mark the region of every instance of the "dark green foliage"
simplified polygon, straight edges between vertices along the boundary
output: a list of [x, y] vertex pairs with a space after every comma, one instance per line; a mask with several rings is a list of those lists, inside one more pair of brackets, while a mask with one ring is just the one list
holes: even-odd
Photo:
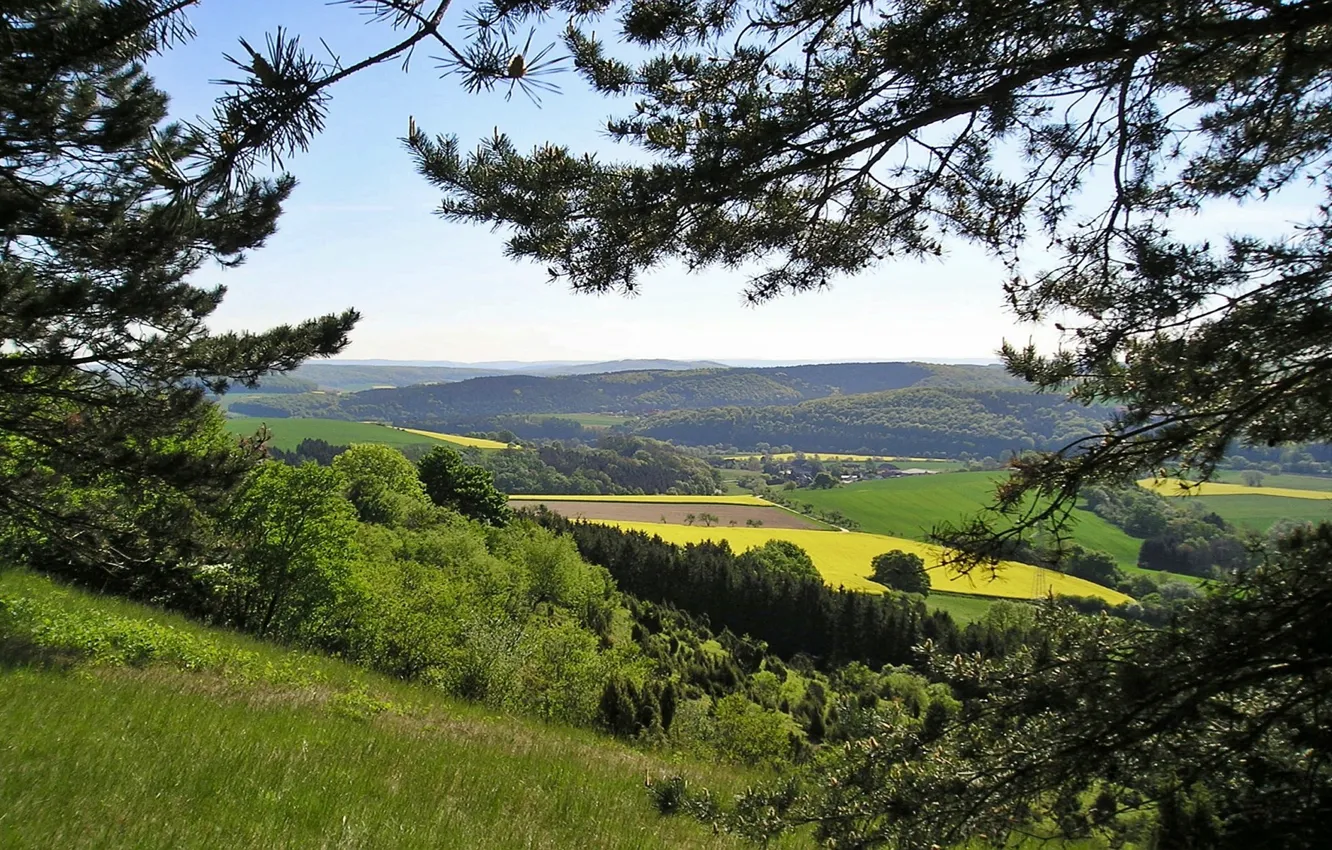
[[1076, 547], [1068, 556], [1063, 565], [1064, 571], [1071, 575], [1111, 588], [1118, 587], [1123, 577], [1113, 557], [1106, 553]]
[[335, 446], [322, 439], [305, 438], [290, 452], [270, 447], [266, 448], [269, 456], [275, 460], [292, 465], [299, 465], [305, 462], [314, 462], [322, 466], [328, 466], [332, 464], [334, 458], [349, 448], [345, 446]]
[[[184, 186], [206, 141], [187, 126], [163, 124], [168, 100], [143, 71], [142, 60], [188, 33], [179, 4], [156, 0], [117, 3], [23, 0], [7, 3], [0, 19], [0, 406], [0, 536], [41, 542], [51, 560], [102, 566], [114, 576], [153, 572], [162, 561], [196, 546], [197, 534], [174, 511], [215, 501], [242, 479], [251, 462], [224, 443], [205, 448], [192, 435], [208, 426], [210, 415], [202, 387], [221, 392], [234, 382], [251, 385], [265, 373], [292, 369], [309, 357], [341, 351], [358, 316], [352, 311], [262, 333], [211, 334], [204, 325], [223, 297], [223, 289], [187, 282], [211, 261], [234, 265], [270, 235], [295, 181], [286, 176], [258, 177], [239, 167], [228, 181]], [[96, 498], [74, 495], [81, 487], [98, 491]]]
[[434, 504], [455, 510], [470, 518], [495, 526], [503, 525], [510, 519], [505, 496], [495, 489], [490, 472], [482, 467], [464, 463], [458, 453], [450, 448], [439, 446], [427, 453], [418, 464], [417, 473], [428, 497]]
[[632, 425], [638, 433], [693, 445], [728, 445], [746, 449], [765, 443], [797, 446], [807, 451], [850, 452], [955, 457], [964, 454], [995, 457], [1034, 448], [1056, 448], [1102, 428], [1111, 411], [1108, 407], [1085, 408], [1050, 395], [1015, 390], [911, 389], [871, 394], [839, 396], [787, 406], [729, 407], [704, 410], [679, 410], [648, 417]]
[[829, 665], [854, 659], [874, 667], [912, 662], [917, 644], [927, 638], [940, 646], [956, 648], [975, 647], [985, 639], [978, 629], [960, 633], [948, 615], [926, 611], [920, 600], [863, 594], [829, 588], [818, 578], [767, 569], [761, 562], [736, 556], [725, 544], [704, 543], [680, 547], [643, 534], [592, 523], [575, 523], [548, 512], [536, 514], [544, 526], [572, 536], [584, 558], [607, 569], [623, 591], [648, 601], [667, 603], [707, 620], [712, 626], [764, 641], [772, 653], [784, 659], [803, 653]]
[[1251, 560], [1245, 540], [1220, 517], [1195, 504], [1177, 504], [1141, 487], [1129, 486], [1116, 488], [1093, 486], [1085, 489], [1086, 504], [1090, 510], [1134, 536], [1144, 538], [1137, 563], [1143, 568], [1203, 577], [1222, 575], [1247, 567]]
[[[821, 780], [779, 820], [788, 826], [813, 821], [827, 837], [863, 845], [922, 846], [928, 841], [953, 844], [984, 833], [996, 846], [1044, 821], [1067, 836], [1098, 836], [1114, 844], [1146, 826], [1152, 847], [1322, 847], [1332, 795], [1332, 594], [1323, 580], [1332, 551], [1332, 525], [1314, 531], [1297, 531], [1268, 555], [1260, 567], [1179, 611], [1171, 623], [1151, 628], [1115, 620], [1079, 618], [1047, 606], [1039, 618], [1045, 638], [1001, 660], [988, 661], [941, 653], [933, 657], [934, 671], [971, 696], [957, 723], [930, 722], [928, 730], [885, 724], [875, 729], [873, 743], [830, 753]], [[1155, 823], [1131, 815], [1155, 812]]]
[[645, 438], [607, 435], [599, 438], [594, 447], [568, 443], [551, 443], [522, 449], [478, 453], [474, 460], [494, 475], [496, 488], [506, 493], [537, 494], [614, 494], [670, 493], [688, 495], [712, 495], [723, 486], [718, 475], [706, 461], [659, 441]]
[[737, 557], [737, 564], [758, 572], [764, 571], [776, 574], [782, 574], [805, 579], [820, 579], [820, 575], [808, 553], [798, 545], [789, 541], [771, 540], [760, 546], [746, 551]]
[[928, 595], [930, 588], [929, 577], [923, 560], [917, 555], [899, 550], [893, 550], [874, 557], [871, 562], [871, 579], [890, 588], [909, 593]]
[[810, 485], [811, 489], [831, 489], [837, 485], [837, 480], [832, 477], [828, 472], [822, 471], [816, 473]]

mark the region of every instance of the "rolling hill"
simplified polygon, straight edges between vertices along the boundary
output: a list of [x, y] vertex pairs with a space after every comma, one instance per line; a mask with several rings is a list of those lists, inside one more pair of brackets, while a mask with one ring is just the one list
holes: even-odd
[[[0, 847], [42, 847], [437, 847], [500, 848], [563, 847], [650, 848], [745, 846], [737, 839], [716, 835], [692, 818], [661, 818], [643, 789], [644, 778], [681, 774], [734, 793], [760, 777], [751, 770], [656, 757], [589, 732], [517, 717], [446, 698], [436, 688], [389, 679], [322, 656], [289, 650], [134, 604], [59, 587], [44, 577], [0, 570], [0, 723], [5, 730], [4, 769], [0, 771]], [[25, 633], [23, 612], [40, 611], [37, 628]]]
[[1086, 407], [1063, 400], [1060, 396], [1024, 390], [913, 387], [881, 392], [835, 396], [784, 406], [735, 406], [696, 410], [681, 409], [643, 418], [632, 425], [635, 433], [692, 445], [728, 445], [750, 449], [762, 443], [794, 446], [808, 453], [830, 452], [955, 458], [965, 453], [979, 458], [1028, 449], [1055, 449], [1097, 430], [1112, 411], [1105, 407]]
[[231, 405], [233, 409], [248, 415], [281, 415], [388, 421], [430, 427], [494, 416], [569, 413], [644, 414], [735, 405], [753, 406], [792, 405], [813, 399], [864, 394], [911, 387], [968, 387], [995, 391], [1021, 385], [1001, 370], [979, 366], [941, 366], [919, 363], [846, 363], [750, 369], [722, 368], [609, 372], [589, 375], [536, 376], [515, 374], [480, 377], [457, 382], [388, 389], [371, 389], [348, 395], [291, 394]]

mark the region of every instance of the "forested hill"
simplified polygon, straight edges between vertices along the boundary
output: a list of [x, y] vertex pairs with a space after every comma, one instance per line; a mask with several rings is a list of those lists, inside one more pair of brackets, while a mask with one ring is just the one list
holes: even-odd
[[732, 406], [701, 410], [683, 410], [647, 417], [635, 425], [636, 433], [693, 445], [728, 445], [750, 450], [760, 443], [795, 446], [805, 451], [858, 452], [953, 457], [965, 452], [980, 457], [1020, 449], [1054, 449], [1101, 429], [1111, 413], [1111, 407], [1083, 407], [1052, 395], [1023, 390], [971, 390], [919, 387], [884, 392], [827, 398], [786, 406]]
[[789, 367], [700, 369], [677, 371], [634, 371], [592, 375], [540, 376], [510, 375], [475, 378], [454, 383], [368, 390], [348, 395], [295, 395], [233, 405], [235, 412], [265, 416], [296, 415], [387, 420], [402, 424], [430, 425], [497, 415], [581, 412], [641, 414], [732, 405], [752, 406], [791, 405], [813, 399], [915, 387], [943, 386], [977, 388], [998, 388], [1023, 386], [997, 366], [948, 366], [918, 363], [843, 363]]

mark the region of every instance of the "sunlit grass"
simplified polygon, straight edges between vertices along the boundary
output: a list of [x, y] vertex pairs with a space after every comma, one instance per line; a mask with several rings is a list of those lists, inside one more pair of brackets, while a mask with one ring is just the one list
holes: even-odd
[[85, 625], [71, 634], [74, 645], [98, 646], [101, 618], [174, 633], [245, 664], [187, 669], [168, 663], [91, 663], [76, 651], [51, 652], [24, 640], [25, 632], [0, 613], [0, 847], [270, 848], [293, 847], [637, 848], [738, 846], [688, 818], [660, 818], [643, 788], [644, 781], [678, 773], [729, 794], [761, 778], [750, 771], [659, 758], [589, 732], [508, 716], [445, 698], [432, 689], [368, 673], [335, 660], [265, 644], [132, 604], [58, 587], [40, 577], [13, 571], [0, 574], [0, 595], [9, 610], [22, 598], [42, 607], [48, 618], [72, 617]]

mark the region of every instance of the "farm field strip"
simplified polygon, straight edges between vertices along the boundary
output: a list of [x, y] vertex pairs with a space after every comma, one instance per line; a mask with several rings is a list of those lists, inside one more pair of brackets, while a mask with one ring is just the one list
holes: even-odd
[[[687, 503], [582, 501], [549, 498], [540, 500], [526, 499], [511, 501], [511, 507], [519, 508], [540, 505], [568, 518], [602, 522], [607, 521], [653, 522], [683, 525], [697, 521], [698, 506]], [[765, 527], [832, 531], [829, 527], [797, 513], [784, 510], [776, 506], [720, 504], [702, 513], [713, 513], [718, 518], [707, 523], [719, 527], [758, 521]], [[707, 528], [702, 521], [697, 523]]]
[[485, 449], [507, 447], [498, 442], [412, 429], [398, 428], [381, 424], [346, 420], [297, 417], [276, 418], [229, 416], [226, 422], [229, 431], [242, 436], [251, 436], [263, 425], [272, 433], [271, 446], [291, 452], [304, 439], [319, 439], [334, 445], [348, 445], [360, 443], [382, 444], [397, 447], [412, 445], [433, 445], [441, 441], [463, 446]]
[[643, 503], [688, 504], [746, 505], [776, 507], [773, 503], [759, 497], [750, 495], [565, 495], [513, 494], [509, 496], [509, 500], [548, 500], [594, 502], [632, 502]]
[[1241, 484], [1217, 482], [1189, 482], [1171, 478], [1159, 479], [1148, 478], [1137, 481], [1138, 485], [1167, 497], [1214, 496], [1265, 496], [1317, 500], [1332, 500], [1332, 491], [1259, 486], [1252, 487]]
[[1003, 562], [993, 579], [989, 573], [964, 576], [939, 566], [942, 552], [939, 547], [913, 540], [859, 532], [833, 533], [798, 529], [737, 527], [733, 528], [687, 526], [645, 522], [616, 521], [609, 523], [628, 530], [637, 530], [680, 545], [705, 541], [728, 542], [735, 551], [744, 551], [775, 539], [791, 541], [807, 551], [828, 584], [871, 593], [882, 593], [884, 588], [868, 579], [870, 561], [876, 555], [895, 549], [919, 555], [929, 567], [932, 590], [982, 596], [1021, 599], [1043, 598], [1049, 594], [1099, 597], [1116, 604], [1130, 600], [1128, 596], [1098, 585], [1056, 572], [1013, 562]]
[[454, 443], [468, 447], [486, 450], [498, 450], [508, 448], [508, 444], [493, 440], [440, 433], [425, 430], [395, 427], [394, 430]]

